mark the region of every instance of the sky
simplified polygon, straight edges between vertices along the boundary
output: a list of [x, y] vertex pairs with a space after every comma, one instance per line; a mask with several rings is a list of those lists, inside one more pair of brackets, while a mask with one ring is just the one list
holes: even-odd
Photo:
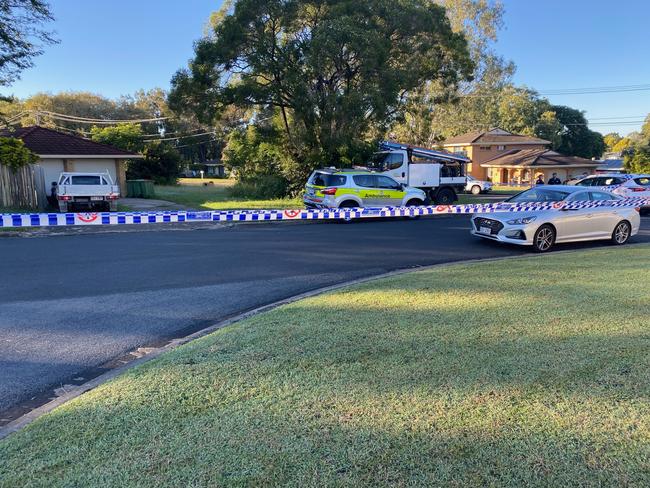
[[[20, 98], [37, 92], [88, 91], [111, 97], [131, 94], [141, 88], [168, 87], [172, 75], [192, 57], [194, 41], [200, 38], [210, 13], [219, 8], [220, 0], [49, 0], [56, 20], [52, 26], [61, 42], [45, 48], [45, 54], [35, 59], [36, 66], [22, 73], [22, 78], [7, 90]], [[504, 0], [505, 10], [504, 27], [495, 46], [497, 52], [517, 65], [516, 84], [525, 85], [542, 93], [553, 90], [640, 85], [650, 86], [650, 65], [648, 61], [650, 0]], [[592, 129], [604, 133], [615, 131], [623, 135], [640, 128], [642, 119], [650, 112], [650, 90], [611, 93], [554, 95], [547, 96], [552, 103], [566, 105], [585, 111]]]

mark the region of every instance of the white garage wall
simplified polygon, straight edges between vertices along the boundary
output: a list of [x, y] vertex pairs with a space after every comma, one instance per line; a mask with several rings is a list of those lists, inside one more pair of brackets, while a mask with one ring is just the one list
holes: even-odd
[[60, 174], [64, 171], [64, 164], [62, 159], [49, 159], [45, 160], [39, 160], [36, 164], [44, 169], [45, 187], [46, 192], [49, 194], [50, 188], [52, 182], [58, 182]]

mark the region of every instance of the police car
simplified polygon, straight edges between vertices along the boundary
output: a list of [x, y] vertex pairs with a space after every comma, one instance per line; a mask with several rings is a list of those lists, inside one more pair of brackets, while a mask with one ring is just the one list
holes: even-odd
[[321, 169], [313, 172], [306, 185], [303, 200], [307, 208], [344, 208], [367, 207], [406, 206], [418, 206], [427, 204], [428, 200], [425, 191], [400, 184], [390, 177], [365, 170], [353, 170]]
[[[646, 198], [650, 199], [650, 174], [626, 174], [614, 173], [612, 174], [602, 174], [589, 176], [575, 183], [577, 186], [596, 187], [603, 190], [608, 191], [626, 198]], [[647, 210], [649, 206], [644, 206], [643, 209]]]

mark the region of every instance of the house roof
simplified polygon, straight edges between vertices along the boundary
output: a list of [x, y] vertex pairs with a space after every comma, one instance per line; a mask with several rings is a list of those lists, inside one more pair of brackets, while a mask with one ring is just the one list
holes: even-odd
[[600, 165], [596, 169], [599, 171], [619, 171], [619, 172], [624, 170], [624, 159], [606, 159], [599, 161]]
[[529, 167], [538, 168], [586, 167], [598, 167], [602, 162], [579, 157], [563, 155], [554, 151], [545, 149], [515, 149], [506, 152], [487, 161], [481, 164], [482, 167], [494, 167], [525, 168]]
[[112, 157], [139, 158], [138, 154], [109, 145], [100, 143], [78, 136], [39, 126], [18, 127], [12, 131], [5, 129], [0, 129], [0, 137], [12, 137], [21, 139], [27, 148], [42, 157], [71, 157], [88, 156], [108, 158]]
[[551, 142], [540, 138], [512, 133], [498, 128], [494, 128], [487, 131], [478, 131], [470, 132], [447, 139], [442, 146], [453, 145], [465, 145], [488, 144], [538, 144], [547, 145]]

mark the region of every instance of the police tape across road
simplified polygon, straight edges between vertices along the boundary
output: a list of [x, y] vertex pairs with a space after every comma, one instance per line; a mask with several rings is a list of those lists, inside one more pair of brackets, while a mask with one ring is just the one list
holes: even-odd
[[0, 214], [0, 228], [13, 227], [29, 227], [107, 225], [121, 225], [184, 222], [241, 222], [299, 220], [350, 220], [362, 218], [406, 217], [449, 214], [463, 214], [555, 210], [559, 211], [603, 207], [635, 207], [650, 206], [650, 199], [642, 198], [629, 198], [620, 200], [604, 201], [524, 203], [504, 203], [449, 205], [438, 205], [414, 207], [392, 207], [327, 209], [257, 210], [205, 211], [112, 212], [90, 213], [40, 213]]

